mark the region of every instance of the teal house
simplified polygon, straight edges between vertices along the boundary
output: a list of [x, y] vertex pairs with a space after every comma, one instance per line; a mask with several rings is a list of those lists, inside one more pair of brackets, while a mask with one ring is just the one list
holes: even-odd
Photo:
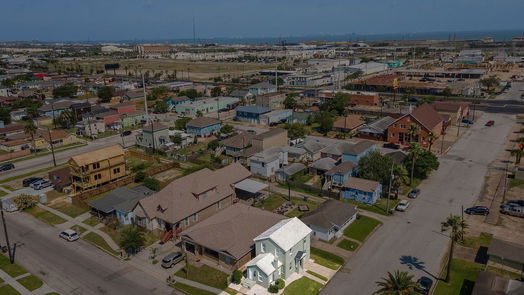
[[370, 141], [364, 140], [347, 147], [343, 150], [342, 155], [342, 162], [351, 162], [355, 164], [358, 164], [359, 160], [365, 155], [369, 152], [377, 150], [376, 149], [376, 144]]
[[382, 185], [378, 182], [361, 178], [354, 177], [350, 177], [343, 185], [340, 192], [342, 198], [353, 200], [363, 203], [368, 204], [373, 204], [378, 200], [382, 193]]
[[205, 117], [198, 117], [188, 122], [186, 126], [186, 132], [193, 135], [202, 137], [206, 137], [215, 134], [220, 130], [221, 126], [221, 121], [213, 118]]

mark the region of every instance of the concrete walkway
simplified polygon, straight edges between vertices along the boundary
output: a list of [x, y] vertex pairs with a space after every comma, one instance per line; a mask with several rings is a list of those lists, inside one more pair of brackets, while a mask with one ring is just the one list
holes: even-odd
[[89, 225], [83, 223], [77, 219], [81, 216], [74, 218], [57, 210], [39, 203], [38, 202], [37, 206], [43, 209], [61, 217], [67, 220], [67, 222], [56, 226], [62, 229], [67, 229], [74, 225], [78, 225], [82, 227], [87, 229], [87, 231], [93, 232], [101, 236], [112, 249], [118, 252], [120, 248], [111, 238], [108, 234], [96, 228]]
[[14, 278], [7, 274], [7, 273], [0, 269], [0, 278], [4, 281], [0, 285], [9, 285], [22, 295], [38, 295], [51, 293], [55, 291], [51, 288], [44, 282], [42, 286], [34, 291], [30, 291], [25, 287], [16, 280], [18, 280], [33, 274], [29, 273], [29, 272], [21, 275]]

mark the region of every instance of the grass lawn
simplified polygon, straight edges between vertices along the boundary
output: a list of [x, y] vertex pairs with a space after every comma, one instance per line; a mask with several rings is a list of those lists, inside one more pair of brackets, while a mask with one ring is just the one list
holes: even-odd
[[318, 264], [334, 270], [338, 270], [339, 267], [343, 264], [344, 264], [344, 259], [332, 253], [316, 248], [312, 247], [310, 248], [311, 254], [311, 258]]
[[9, 285], [5, 285], [1, 287], [0, 288], [0, 294], [5, 295], [19, 295], [20, 293], [14, 289], [14, 288]]
[[[3, 188], [8, 190], [11, 191], [16, 191], [16, 189], [11, 186], [7, 184], [3, 184], [2, 186]], [[5, 193], [4, 191], [1, 192]]]
[[367, 216], [359, 215], [356, 220], [352, 223], [344, 230], [344, 234], [346, 237], [354, 239], [363, 242], [372, 231], [378, 226], [382, 224], [381, 222], [377, 220]]
[[47, 293], [43, 295], [61, 295], [59, 293], [53, 292], [51, 293]]
[[53, 190], [46, 193], [48, 202], [50, 203], [51, 202], [58, 198], [64, 197], [65, 195], [65, 194], [56, 190]]
[[[392, 213], [387, 213], [387, 199], [385, 198], [379, 198], [375, 204], [371, 205], [366, 204], [353, 200], [344, 200], [358, 206], [358, 208], [368, 211], [383, 215], [389, 216]], [[389, 203], [389, 210], [394, 209], [400, 200], [396, 199], [397, 200], [390, 200]]]
[[488, 266], [487, 270], [492, 273], [496, 274], [500, 276], [505, 277], [512, 279], [517, 280], [521, 278], [521, 275], [515, 272], [510, 271], [498, 268], [492, 266]]
[[309, 211], [303, 212], [299, 211], [298, 207], [285, 215], [290, 218], [295, 217], [299, 217], [308, 212], [315, 210], [319, 205], [319, 203], [311, 200], [312, 199], [308, 199], [308, 201], [306, 201], [302, 198], [300, 198], [292, 197], [292, 202], [298, 206], [302, 205], [306, 205], [309, 207]]
[[81, 238], [103, 249], [116, 256], [119, 254], [111, 248], [101, 236], [95, 233], [91, 232]]
[[355, 251], [359, 246], [359, 244], [350, 240], [345, 239], [338, 243], [337, 247], [344, 249], [348, 251]]
[[178, 282], [170, 286], [186, 294], [191, 295], [214, 295], [215, 293], [210, 292], [184, 284]]
[[185, 268], [178, 271], [175, 275], [184, 278], [204, 284], [218, 289], [224, 290], [228, 287], [227, 280], [228, 275], [225, 273], [203, 264], [200, 268], [193, 265], [189, 264], [189, 270], [187, 274], [186, 273]]
[[479, 237], [474, 237], [466, 236], [464, 237], [464, 241], [459, 243], [460, 245], [471, 248], [476, 249], [482, 246], [488, 247], [490, 244], [493, 236], [490, 234], [482, 232], [483, 233], [480, 233]]
[[87, 230], [83, 227], [78, 225], [74, 225], [70, 228], [76, 231], [78, 235], [80, 235]]
[[43, 209], [37, 206], [32, 206], [34, 207], [24, 210], [23, 212], [27, 213], [44, 222], [52, 226], [63, 223], [67, 221], [63, 218], [50, 212]]
[[[1, 269], [5, 272], [12, 277], [16, 277], [21, 275], [27, 273], [27, 271], [19, 265], [10, 263], [9, 258], [2, 254], [0, 254], [0, 269]], [[0, 294], [4, 294], [2, 293], [0, 292]]]
[[518, 179], [517, 179], [514, 178], [509, 180], [509, 189], [513, 188], [514, 187], [524, 186], [524, 180]]
[[306, 272], [324, 281], [328, 281], [328, 278], [324, 276], [310, 270], [307, 270]]
[[415, 178], [413, 180], [413, 184], [411, 185], [410, 186], [408, 181], [408, 184], [402, 186], [402, 195], [404, 195], [408, 194], [410, 190], [417, 187], [422, 181], [421, 179]]
[[0, 190], [0, 197], [2, 197], [8, 194], [6, 193], [8, 192], [6, 192], [2, 190]]
[[261, 200], [255, 204], [255, 207], [266, 210], [271, 212], [279, 207], [287, 201], [287, 200], [284, 196], [284, 195], [272, 193], [271, 196]]
[[[452, 270], [451, 281], [449, 284], [444, 281], [437, 281], [437, 284], [433, 294], [436, 295], [448, 295], [452, 294], [461, 295], [471, 294], [475, 280], [477, 279], [478, 273], [482, 268], [480, 264], [459, 259], [453, 259], [452, 264]], [[445, 278], [446, 274], [446, 270], [441, 277]]]
[[94, 216], [92, 216], [82, 222], [85, 224], [93, 227], [97, 225], [99, 222], [98, 218]]
[[40, 288], [43, 284], [43, 283], [40, 279], [33, 275], [31, 275], [22, 278], [18, 280], [17, 281], [26, 288], [30, 291], [36, 290], [36, 289]]
[[315, 281], [305, 277], [303, 277], [293, 282], [288, 286], [284, 289], [283, 295], [315, 295], [319, 293], [321, 288], [322, 288], [322, 284], [319, 283]]
[[[116, 229], [113, 229], [107, 226], [104, 226], [99, 229], [101, 230], [108, 234], [117, 244], [120, 239], [121, 239], [121, 231], [127, 226], [120, 227]], [[144, 235], [145, 239], [146, 238], [144, 247], [145, 246], [146, 247], [156, 242], [160, 239], [160, 235], [159, 234], [155, 234], [149, 231], [143, 231]]]
[[49, 206], [65, 214], [74, 218], [80, 215], [89, 211], [89, 209], [80, 207], [66, 202], [59, 202], [57, 203]]

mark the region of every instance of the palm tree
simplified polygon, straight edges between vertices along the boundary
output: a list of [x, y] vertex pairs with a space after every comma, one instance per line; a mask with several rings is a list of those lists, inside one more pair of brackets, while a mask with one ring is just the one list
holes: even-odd
[[394, 273], [388, 272], [388, 276], [382, 278], [382, 281], [375, 282], [380, 289], [379, 289], [372, 294], [380, 295], [413, 295], [417, 294], [415, 290], [418, 285], [413, 279], [413, 275], [408, 274], [407, 272], [396, 270]]
[[431, 151], [431, 149], [434, 143], [439, 137], [435, 134], [432, 132], [430, 132], [429, 136], [428, 134], [428, 139], [429, 143], [428, 150]]
[[411, 146], [410, 151], [411, 167], [410, 185], [414, 184], [413, 183], [414, 173], [415, 164], [418, 157], [421, 154], [422, 150], [418, 144], [419, 143], [413, 143]]
[[464, 234], [466, 229], [468, 225], [463, 218], [457, 215], [450, 215], [445, 221], [441, 223], [441, 228], [442, 232], [450, 230], [450, 238], [451, 242], [450, 251], [448, 258], [447, 272], [445, 281], [449, 283], [451, 279], [451, 270], [453, 255], [454, 246], [456, 242], [463, 240]]
[[32, 141], [32, 146], [36, 153], [37, 150], [35, 146], [35, 141], [34, 137], [36, 132], [38, 128], [36, 127], [32, 121], [30, 121], [30, 123], [24, 126], [24, 129], [25, 133], [30, 134]]
[[409, 137], [409, 142], [413, 142], [416, 136], [417, 137], [420, 130], [420, 128], [419, 126], [415, 124], [411, 124], [409, 127], [408, 133]]
[[406, 183], [408, 178], [408, 173], [406, 169], [403, 165], [396, 165], [394, 168], [394, 177], [392, 181], [392, 189], [394, 189], [395, 193], [395, 198], [398, 199], [399, 190], [403, 183]]
[[511, 150], [511, 156], [514, 156], [515, 158], [515, 164], [519, 164], [522, 156], [523, 155], [523, 151], [524, 150], [516, 148], [518, 149], [515, 149]]
[[127, 252], [136, 253], [140, 248], [144, 246], [146, 239], [143, 230], [139, 228], [134, 226], [130, 226], [122, 230], [121, 237], [119, 241], [119, 246]]

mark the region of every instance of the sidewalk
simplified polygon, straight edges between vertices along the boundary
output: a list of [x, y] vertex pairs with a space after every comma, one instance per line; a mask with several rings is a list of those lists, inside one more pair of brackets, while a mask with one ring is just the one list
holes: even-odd
[[18, 280], [28, 276], [31, 276], [32, 274], [28, 272], [14, 278], [7, 274], [7, 273], [0, 269], [0, 277], [3, 281], [0, 285], [9, 285], [15, 289], [16, 291], [22, 295], [38, 295], [52, 293], [55, 291], [42, 281], [43, 283], [41, 287], [33, 291], [30, 291], [17, 281]]
[[61, 217], [67, 220], [67, 222], [56, 226], [62, 229], [67, 229], [74, 225], [78, 225], [82, 227], [87, 229], [87, 231], [96, 233], [103, 238], [110, 247], [114, 250], [118, 252], [120, 248], [111, 238], [108, 234], [96, 228], [89, 225], [83, 223], [79, 220], [81, 216], [85, 217], [85, 213], [76, 218], [71, 217], [59, 211], [39, 203], [38, 202], [37, 206], [52, 213]]

